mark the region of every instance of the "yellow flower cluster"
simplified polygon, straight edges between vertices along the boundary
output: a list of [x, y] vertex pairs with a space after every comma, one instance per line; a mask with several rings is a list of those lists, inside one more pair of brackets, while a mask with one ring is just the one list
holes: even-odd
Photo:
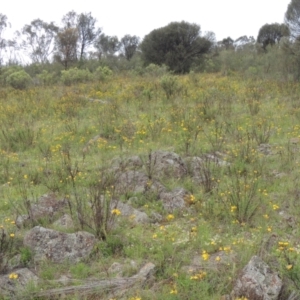
[[203, 271], [204, 272], [200, 272], [190, 277], [191, 280], [201, 280], [205, 278], [207, 274], [207, 273]]
[[114, 209], [110, 212], [114, 215], [118, 215], [117, 216], [121, 215], [121, 211], [118, 209]]
[[12, 274], [9, 274], [9, 279], [17, 279], [18, 278], [18, 274], [14, 273], [10, 273]]

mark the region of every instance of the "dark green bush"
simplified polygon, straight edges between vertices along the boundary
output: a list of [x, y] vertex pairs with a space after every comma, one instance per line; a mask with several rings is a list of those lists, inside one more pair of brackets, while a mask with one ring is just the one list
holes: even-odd
[[20, 89], [20, 90], [28, 88], [32, 82], [32, 79], [29, 74], [24, 71], [25, 70], [20, 70], [9, 75], [6, 80], [7, 84], [16, 89]]

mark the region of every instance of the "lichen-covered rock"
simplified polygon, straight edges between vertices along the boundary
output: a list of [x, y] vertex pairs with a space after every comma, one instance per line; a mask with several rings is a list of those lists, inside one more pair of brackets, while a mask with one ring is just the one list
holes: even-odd
[[66, 229], [70, 229], [74, 228], [74, 223], [70, 215], [66, 214], [64, 214], [64, 215], [54, 222], [53, 225], [60, 228]]
[[115, 184], [115, 189], [118, 194], [135, 193], [143, 193], [150, 190], [159, 193], [164, 190], [164, 188], [162, 184], [155, 180], [150, 180], [148, 176], [144, 173], [143, 172], [130, 170], [123, 173], [119, 176], [118, 177]]
[[172, 212], [177, 209], [181, 209], [185, 207], [185, 199], [189, 194], [189, 192], [182, 188], [175, 188], [173, 191], [169, 192], [162, 192], [160, 195], [160, 200], [162, 201], [164, 209], [169, 212]]
[[96, 241], [94, 235], [87, 232], [78, 232], [70, 234], [64, 233], [49, 229], [38, 226], [36, 226], [26, 233], [23, 241], [24, 245], [30, 248], [34, 254], [34, 261], [40, 261], [46, 259], [53, 261], [51, 262], [59, 263], [63, 262], [67, 260], [71, 262], [77, 262], [86, 257], [90, 254]]
[[119, 201], [115, 207], [121, 211], [121, 215], [126, 217], [130, 217], [130, 220], [135, 223], [148, 223], [150, 222], [149, 218], [146, 213], [138, 210], [129, 205], [130, 204], [123, 203]]
[[149, 158], [145, 168], [148, 168], [149, 172], [153, 173], [152, 175], [157, 178], [164, 176], [176, 178], [180, 178], [184, 177], [187, 173], [187, 168], [184, 162], [180, 156], [174, 152], [170, 152], [158, 150], [159, 151], [154, 151], [149, 154]]
[[19, 296], [29, 283], [33, 284], [37, 284], [38, 278], [33, 272], [26, 268], [21, 268], [23, 269], [19, 269], [15, 270], [9, 274], [3, 275], [0, 276], [0, 295], [2, 295], [8, 297], [10, 297], [6, 299], [16, 299], [17, 294]]
[[21, 227], [28, 223], [33, 222], [33, 223], [38, 222], [39, 219], [43, 219], [45, 218], [49, 221], [53, 221], [56, 214], [63, 211], [63, 209], [67, 207], [67, 201], [64, 199], [57, 199], [55, 194], [47, 194], [42, 196], [35, 202], [29, 202], [27, 207], [28, 215], [22, 215], [18, 216], [16, 220], [16, 226]]
[[247, 265], [245, 266], [236, 282], [233, 290], [231, 295], [234, 299], [240, 297], [245, 297], [249, 300], [277, 300], [280, 292], [282, 288], [282, 281], [279, 277], [277, 273], [273, 272], [268, 265], [257, 256], [253, 256]]

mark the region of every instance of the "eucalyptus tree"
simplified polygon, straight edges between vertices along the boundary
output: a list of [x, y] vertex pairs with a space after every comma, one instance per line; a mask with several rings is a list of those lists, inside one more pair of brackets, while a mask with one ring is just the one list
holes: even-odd
[[117, 36], [109, 36], [102, 33], [96, 40], [94, 43], [94, 47], [96, 48], [97, 52], [97, 56], [100, 60], [103, 56], [105, 57], [114, 55], [120, 49], [121, 45]]
[[280, 41], [282, 37], [291, 35], [290, 34], [289, 28], [284, 24], [274, 23], [272, 24], [266, 24], [261, 27], [259, 31], [257, 39], [257, 43], [261, 44], [264, 50], [266, 50], [267, 45], [274, 45]]
[[21, 39], [21, 45], [20, 43], [21, 48], [25, 50], [28, 54], [34, 63], [46, 63], [49, 61], [49, 57], [54, 51], [55, 44], [54, 41], [59, 29], [53, 22], [48, 23], [43, 21], [40, 19], [34, 19], [31, 23], [26, 25], [22, 28], [21, 33], [18, 31], [18, 35]]
[[145, 37], [141, 44], [142, 56], [146, 64], [153, 63], [159, 65], [165, 64], [173, 71], [177, 73], [184, 73], [189, 71], [193, 62], [202, 57], [204, 54], [209, 52], [213, 44], [210, 34], [206, 37], [201, 36], [200, 26], [196, 24], [192, 24], [184, 21], [181, 22], [173, 22], [166, 26], [152, 31], [147, 35]]
[[3, 38], [3, 33], [7, 27], [8, 26], [9, 26], [8, 20], [6, 15], [0, 13], [0, 68], [3, 63], [3, 54], [7, 46], [7, 40]]
[[139, 37], [135, 36], [136, 35], [132, 36], [127, 34], [121, 39], [120, 44], [120, 49], [123, 54], [127, 60], [130, 60], [133, 56], [135, 53], [139, 45], [139, 41], [140, 41]]

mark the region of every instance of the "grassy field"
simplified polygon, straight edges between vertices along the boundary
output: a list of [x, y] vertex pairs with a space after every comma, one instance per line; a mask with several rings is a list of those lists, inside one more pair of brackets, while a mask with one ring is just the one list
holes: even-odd
[[[237, 76], [225, 77], [218, 74], [191, 74], [184, 76], [116, 76], [103, 82], [65, 86], [40, 87], [19, 91], [7, 88], [0, 90], [0, 198], [0, 224], [10, 235], [0, 238], [0, 249], [6, 259], [19, 253], [29, 267], [35, 267], [40, 278], [45, 279], [45, 283], [37, 288], [47, 288], [46, 280], [55, 279], [68, 272], [74, 278], [107, 277], [106, 271], [114, 261], [124, 263], [134, 260], [138, 267], [149, 261], [156, 265], [155, 284], [151, 289], [132, 289], [124, 299], [220, 299], [221, 295], [229, 294], [240, 271], [253, 255], [260, 255], [284, 280], [286, 293], [300, 288], [299, 239], [300, 191], [299, 183], [300, 117], [300, 87], [298, 83], [248, 79]], [[74, 213], [79, 210], [88, 217], [92, 214], [87, 204], [95, 186], [109, 199], [114, 198], [114, 181], [106, 175], [113, 160], [138, 155], [144, 159], [154, 150], [174, 151], [183, 158], [218, 153], [228, 164], [222, 168], [208, 163], [209, 176], [202, 185], [196, 184], [188, 175], [183, 179], [161, 178], [162, 183], [170, 190], [181, 186], [191, 193], [188, 209], [171, 214], [164, 211], [159, 202], [149, 196], [139, 195], [135, 207], [147, 213], [157, 212], [163, 215], [161, 224], [135, 225], [128, 219], [115, 215], [123, 224], [113, 229], [105, 228], [105, 235], [91, 219], [89, 226], [83, 226]], [[22, 244], [22, 238], [26, 229], [17, 229], [14, 223], [18, 214], [26, 214], [27, 201], [34, 200], [49, 192], [70, 199], [76, 230], [85, 230], [98, 235], [99, 241], [90, 258], [76, 265], [63, 264], [59, 266], [46, 262], [36, 267], [30, 258], [31, 254]], [[202, 272], [188, 273], [184, 267], [190, 265], [194, 257], [199, 257], [203, 266]], [[130, 276], [136, 273], [136, 269], [129, 267], [123, 275]], [[118, 198], [124, 202], [133, 195], [123, 194]], [[51, 228], [46, 219], [41, 225]]]

